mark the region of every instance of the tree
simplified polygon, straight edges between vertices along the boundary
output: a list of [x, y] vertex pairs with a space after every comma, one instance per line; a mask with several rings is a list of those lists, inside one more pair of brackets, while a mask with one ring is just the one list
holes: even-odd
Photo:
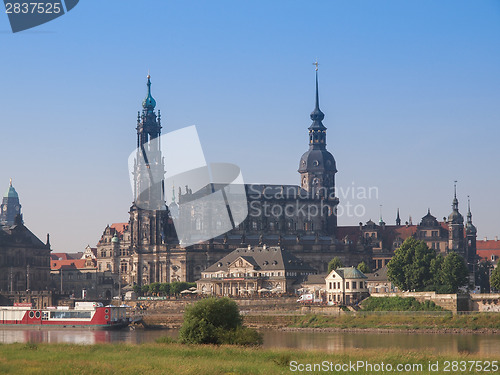
[[136, 284], [134, 285], [133, 286], [133, 291], [138, 295], [142, 294], [141, 290], [141, 286], [140, 286]]
[[164, 295], [169, 295], [170, 291], [170, 284], [168, 283], [162, 283], [159, 289], [161, 294], [162, 293]]
[[333, 270], [343, 267], [343, 264], [340, 258], [338, 257], [334, 257], [328, 264], [328, 273], [329, 273]]
[[160, 291], [160, 283], [156, 282], [149, 284], [149, 290], [150, 294], [154, 295], [158, 295], [158, 294]]
[[362, 262], [358, 264], [357, 269], [363, 273], [370, 273], [371, 271], [370, 267], [363, 261]]
[[388, 274], [389, 280], [395, 284], [400, 290], [407, 291], [421, 291], [427, 286], [432, 284], [435, 278], [431, 273], [431, 263], [436, 258], [436, 254], [434, 250], [428, 248], [425, 242], [417, 240], [412, 237], [408, 237], [403, 243], [395, 252], [393, 257], [388, 264]]
[[497, 264], [497, 266], [493, 271], [490, 278], [490, 284], [492, 288], [498, 291], [500, 290], [500, 268]]
[[431, 260], [430, 267], [430, 273], [432, 277], [426, 284], [424, 290], [429, 291], [439, 291], [442, 287], [441, 282], [442, 284], [441, 277], [441, 268], [444, 261], [444, 258], [442, 254], [437, 254], [435, 258]]
[[195, 344], [230, 344], [253, 345], [262, 343], [262, 336], [255, 331], [242, 326], [242, 319], [237, 304], [232, 300], [226, 297], [217, 299], [218, 298], [207, 298], [187, 307], [184, 316], [184, 321], [179, 333], [179, 338], [182, 343]]
[[453, 251], [448, 254], [444, 259], [441, 266], [440, 279], [443, 287], [443, 291], [450, 293], [457, 293], [458, 289], [462, 286], [467, 284], [468, 269], [464, 259], [457, 253]]

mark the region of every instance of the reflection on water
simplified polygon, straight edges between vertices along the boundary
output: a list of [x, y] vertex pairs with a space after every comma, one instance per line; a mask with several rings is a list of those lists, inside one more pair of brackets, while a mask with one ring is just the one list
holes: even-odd
[[[406, 349], [427, 349], [434, 352], [447, 352], [452, 353], [465, 352], [496, 355], [500, 353], [500, 335], [486, 334], [437, 334], [393, 333], [325, 332], [285, 332], [268, 330], [263, 332], [264, 336], [264, 347], [271, 348], [288, 348], [324, 350], [330, 352], [337, 352], [352, 348], [367, 349], [389, 349], [393, 348]], [[81, 344], [90, 344], [120, 342], [134, 344], [153, 342], [157, 338], [163, 336], [177, 337], [178, 330], [142, 330], [96, 331], [80, 329], [57, 329], [45, 330], [25, 329], [21, 330], [5, 329], [0, 331], [0, 343], [27, 342], [70, 343]]]
[[307, 349], [319, 349], [331, 352], [338, 352], [347, 349], [394, 349], [394, 348], [411, 350], [420, 349], [426, 349], [430, 351], [442, 353], [446, 352], [451, 353], [465, 352], [487, 354], [500, 354], [500, 336], [492, 334], [439, 334], [417, 333], [370, 333], [348, 332], [279, 332], [273, 331], [264, 333], [264, 347], [281, 347]]

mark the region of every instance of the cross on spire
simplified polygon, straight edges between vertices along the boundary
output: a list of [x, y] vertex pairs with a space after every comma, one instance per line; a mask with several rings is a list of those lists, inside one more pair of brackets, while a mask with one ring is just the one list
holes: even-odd
[[316, 60], [313, 64], [315, 67], [315, 71], [318, 71], [318, 68], [319, 64], [317, 60], [316, 58]]

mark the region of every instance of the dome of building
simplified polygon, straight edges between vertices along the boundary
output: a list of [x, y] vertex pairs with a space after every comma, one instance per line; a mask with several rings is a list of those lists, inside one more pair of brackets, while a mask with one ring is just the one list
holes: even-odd
[[11, 179], [9, 187], [5, 194], [4, 193], [4, 198], [19, 198], [18, 194], [15, 189], [12, 185], [12, 181]]
[[448, 222], [454, 224], [463, 224], [464, 218], [463, 220], [463, 216], [457, 211], [459, 210], [453, 210], [451, 214], [448, 217]]
[[299, 172], [303, 172], [310, 171], [308, 172], [321, 171], [330, 171], [334, 173], [337, 172], [335, 159], [331, 153], [325, 149], [310, 149], [302, 155], [299, 164]]
[[151, 92], [151, 86], [150, 75], [148, 75], [148, 80], [147, 84], [148, 88], [148, 92], [147, 96], [144, 100], [142, 104], [144, 109], [154, 109], [156, 106], [156, 102], [154, 98], [152, 97]]
[[112, 237], [111, 242], [114, 243], [118, 243], [119, 241], [119, 239], [117, 235], [116, 236], [116, 232], [115, 235]]

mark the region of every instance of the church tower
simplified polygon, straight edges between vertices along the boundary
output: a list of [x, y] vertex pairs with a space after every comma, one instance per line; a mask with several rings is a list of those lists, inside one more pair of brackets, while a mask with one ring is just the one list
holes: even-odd
[[161, 118], [160, 111], [155, 112], [156, 102], [151, 93], [151, 85], [150, 74], [147, 78], [147, 95], [142, 104], [143, 108], [138, 114], [137, 123], [137, 152], [134, 162], [134, 201], [130, 209], [129, 229], [130, 233], [130, 249], [134, 259], [132, 269], [135, 270], [132, 281], [140, 285], [156, 282], [167, 282], [166, 261], [160, 261], [160, 254], [164, 257], [167, 250], [167, 237], [171, 235], [167, 206], [164, 197], [164, 176], [165, 172], [164, 161], [161, 151], [160, 139], [161, 131]]
[[321, 212], [322, 222], [321, 226], [326, 234], [336, 236], [337, 228], [337, 206], [339, 201], [335, 194], [335, 175], [337, 171], [334, 157], [326, 148], [326, 128], [323, 124], [324, 115], [319, 106], [318, 71], [318, 64], [316, 61], [315, 78], [315, 107], [310, 116], [312, 123], [309, 128], [309, 149], [301, 157], [298, 170], [301, 178], [301, 188], [308, 193], [310, 199], [317, 202], [321, 202]]
[[10, 179], [9, 187], [4, 196], [2, 200], [2, 204], [0, 206], [0, 225], [5, 225], [10, 226], [16, 224], [16, 218], [19, 214], [18, 220], [22, 222], [21, 211], [21, 207], [18, 194], [12, 185], [12, 179]]
[[477, 231], [476, 227], [472, 224], [472, 214], [470, 208], [470, 199], [468, 196], [468, 209], [466, 226], [467, 252], [467, 260], [469, 271], [474, 271], [474, 266], [476, 263], [477, 250], [476, 243], [477, 235]]
[[322, 122], [324, 115], [319, 106], [318, 77], [318, 65], [316, 61], [316, 90], [315, 107], [313, 111], [310, 115], [311, 120], [313, 121], [309, 128], [309, 150], [302, 155], [300, 162], [298, 171], [301, 177], [301, 188], [315, 196], [320, 197], [335, 197], [335, 175], [337, 171], [334, 157], [326, 148], [326, 128]]
[[448, 217], [449, 236], [448, 251], [454, 251], [466, 258], [464, 242], [464, 220], [463, 216], [459, 212], [458, 205], [458, 201], [456, 193], [456, 182], [455, 180], [454, 191], [454, 198], [452, 204], [452, 213]]

